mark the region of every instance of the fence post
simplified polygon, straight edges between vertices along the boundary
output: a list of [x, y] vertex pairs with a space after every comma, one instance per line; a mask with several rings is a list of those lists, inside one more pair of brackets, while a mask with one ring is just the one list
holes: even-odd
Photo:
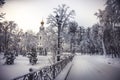
[[30, 72], [28, 78], [29, 80], [33, 80], [34, 75], [32, 67], [31, 69], [30, 67], [29, 72]]

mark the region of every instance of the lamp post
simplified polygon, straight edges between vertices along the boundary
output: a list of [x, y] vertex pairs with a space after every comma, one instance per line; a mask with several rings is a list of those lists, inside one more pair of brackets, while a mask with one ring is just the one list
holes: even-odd
[[60, 39], [61, 35], [60, 37], [61, 27], [61, 23], [60, 16], [56, 15], [56, 17], [58, 28], [58, 40], [57, 53], [57, 61], [60, 61], [60, 48], [61, 50], [60, 46], [61, 48], [60, 43]]

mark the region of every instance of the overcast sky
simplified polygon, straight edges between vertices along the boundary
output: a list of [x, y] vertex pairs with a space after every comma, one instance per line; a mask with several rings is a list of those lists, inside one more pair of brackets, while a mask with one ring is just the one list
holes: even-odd
[[[95, 15], [94, 17], [94, 13], [98, 11], [98, 9], [104, 9], [105, 5], [105, 0], [7, 0], [6, 4], [1, 8], [0, 7], [0, 12], [5, 12], [6, 14], [5, 18], [7, 19], [5, 20], [12, 20], [16, 22], [20, 28], [22, 28], [24, 31], [29, 30], [37, 31], [39, 30], [40, 22], [43, 19], [45, 22], [46, 23], [46, 18], [47, 18], [49, 14], [53, 12], [53, 8], [55, 8], [60, 4], [65, 4], [71, 8], [69, 9], [71, 9], [75, 10], [76, 14], [75, 19], [79, 24], [79, 25], [87, 27], [89, 27], [98, 22], [97, 18], [96, 17]], [[48, 25], [44, 25], [46, 26]]]

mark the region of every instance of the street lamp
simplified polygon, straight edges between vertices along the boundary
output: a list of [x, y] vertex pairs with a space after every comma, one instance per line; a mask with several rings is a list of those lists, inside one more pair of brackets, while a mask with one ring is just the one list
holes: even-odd
[[57, 53], [57, 61], [60, 61], [60, 36], [61, 38], [60, 34], [61, 28], [61, 24], [60, 15], [59, 17], [57, 13], [56, 17], [58, 29], [58, 40]]

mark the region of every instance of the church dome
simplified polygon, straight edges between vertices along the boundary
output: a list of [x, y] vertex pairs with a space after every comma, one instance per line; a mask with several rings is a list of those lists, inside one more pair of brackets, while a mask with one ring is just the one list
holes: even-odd
[[41, 22], [40, 31], [43, 31], [44, 30], [44, 26], [42, 25], [44, 25], [44, 21], [42, 20]]
[[43, 26], [44, 25], [44, 21], [42, 20], [41, 22], [41, 26]]

